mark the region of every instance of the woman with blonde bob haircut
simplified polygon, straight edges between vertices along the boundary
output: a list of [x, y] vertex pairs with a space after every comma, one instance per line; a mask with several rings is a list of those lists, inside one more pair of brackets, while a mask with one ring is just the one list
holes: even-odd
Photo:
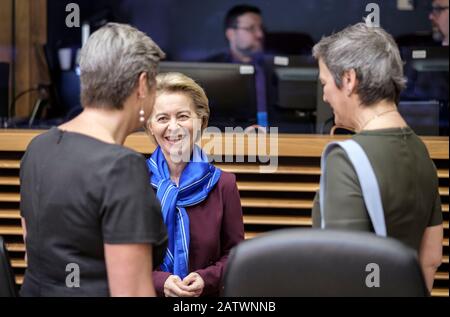
[[[367, 157], [375, 175], [378, 184], [382, 208], [387, 236], [395, 238], [415, 249], [418, 253], [428, 288], [431, 292], [435, 272], [441, 262], [443, 230], [441, 206], [436, 169], [423, 142], [406, 123], [398, 111], [397, 107], [400, 93], [404, 87], [403, 67], [398, 48], [392, 36], [379, 27], [370, 27], [363, 23], [359, 23], [322, 39], [313, 49], [314, 57], [319, 60], [320, 80], [323, 86], [323, 99], [330, 104], [335, 116], [335, 124], [349, 128], [357, 133], [351, 138]], [[326, 177], [322, 174], [324, 197], [316, 196], [313, 212], [314, 226], [366, 231], [375, 231], [368, 213], [368, 209], [359, 178], [352, 163], [343, 147], [336, 146], [329, 151], [326, 157]], [[360, 160], [356, 163], [360, 165], [364, 162]]]
[[150, 181], [161, 203], [163, 218], [168, 230], [169, 243], [163, 263], [153, 274], [155, 288], [158, 296], [179, 297], [216, 296], [220, 293], [225, 266], [230, 250], [244, 238], [242, 209], [234, 175], [222, 171], [209, 163], [208, 157], [195, 143], [201, 131], [207, 127], [209, 115], [208, 100], [202, 88], [190, 78], [180, 73], [167, 73], [157, 75], [157, 89], [156, 102], [147, 125], [148, 131], [158, 146], [146, 163], [150, 172]]
[[81, 98], [84, 111], [75, 118], [36, 137], [29, 145], [21, 163], [21, 209], [28, 262], [21, 296], [154, 296], [155, 292], [149, 267], [160, 265], [167, 237], [160, 212], [159, 205], [148, 181], [145, 159], [142, 155], [122, 146], [128, 135], [143, 127], [152, 110], [155, 98], [155, 79], [158, 63], [164, 54], [148, 36], [129, 25], [110, 23], [92, 34], [82, 49], [80, 65], [81, 75]]

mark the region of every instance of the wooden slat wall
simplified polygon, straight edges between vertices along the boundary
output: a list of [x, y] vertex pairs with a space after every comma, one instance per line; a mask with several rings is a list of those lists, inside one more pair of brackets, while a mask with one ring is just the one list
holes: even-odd
[[10, 63], [12, 59], [12, 52], [13, 54], [12, 45], [12, 0], [4, 0], [1, 2], [0, 19], [0, 62], [6, 62]]
[[[305, 135], [280, 135], [278, 139], [278, 170], [271, 174], [261, 172], [259, 163], [215, 163], [224, 170], [235, 173], [243, 207], [246, 239], [271, 230], [288, 227], [310, 227], [312, 202], [320, 177], [320, 156], [323, 148], [329, 141], [344, 138], [340, 137]], [[21, 284], [26, 267], [24, 256], [25, 249], [22, 238], [22, 229], [20, 223], [19, 204], [20, 200], [19, 189], [19, 168], [20, 160], [30, 140], [43, 131], [17, 130], [0, 130], [0, 235], [3, 235], [7, 243], [7, 247], [10, 252], [17, 282]], [[444, 260], [436, 275], [435, 287], [432, 294], [436, 296], [449, 296], [448, 280], [449, 252], [449, 216], [449, 141], [448, 137], [423, 137], [424, 141], [438, 169], [440, 192], [443, 205], [445, 236], [443, 245]], [[146, 155], [154, 151], [154, 146], [144, 133], [136, 133], [127, 139], [126, 145]], [[222, 147], [209, 150], [209, 154], [219, 155], [225, 153], [229, 154], [230, 150]], [[248, 156], [252, 151], [245, 146], [241, 154]], [[230, 141], [235, 145], [243, 140], [238, 138]], [[203, 144], [207, 144], [212, 139], [206, 139]]]
[[[36, 88], [38, 84], [42, 84], [38, 78], [43, 75], [38, 73], [39, 68], [36, 56], [35, 45], [42, 45], [46, 43], [47, 39], [47, 0], [14, 0], [16, 8], [15, 15], [15, 49], [16, 53], [15, 70], [15, 87], [16, 95], [31, 88]], [[15, 107], [15, 115], [19, 117], [28, 117], [32, 111], [33, 103], [39, 95], [35, 92], [32, 92], [17, 100]]]
[[[46, 43], [47, 39], [47, 0], [1, 0], [0, 9], [0, 62], [5, 62], [12, 63], [14, 53], [15, 55], [14, 67], [9, 70], [14, 71], [15, 79], [15, 95], [43, 83], [39, 78], [43, 75], [38, 73], [39, 68], [38, 63], [36, 58], [35, 45], [42, 45]], [[17, 101], [15, 109], [15, 114], [20, 117], [27, 117], [31, 112], [37, 93], [33, 92], [25, 95]], [[15, 47], [12, 47], [13, 43], [13, 22], [15, 21], [15, 33], [14, 35]], [[13, 15], [13, 2], [15, 5], [15, 20]], [[9, 94], [13, 93], [12, 88]]]

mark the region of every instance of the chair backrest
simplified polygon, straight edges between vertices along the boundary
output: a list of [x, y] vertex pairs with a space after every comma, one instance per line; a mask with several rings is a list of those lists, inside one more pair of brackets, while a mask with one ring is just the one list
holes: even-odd
[[438, 42], [433, 40], [433, 37], [431, 32], [415, 32], [417, 33], [413, 33], [403, 34], [396, 37], [395, 40], [397, 44], [400, 48], [404, 47], [421, 46], [439, 46], [442, 44]]
[[304, 229], [284, 229], [264, 235], [242, 243], [231, 251], [225, 275], [223, 295], [227, 297], [259, 297], [322, 296], [427, 296], [428, 294], [420, 266], [417, 259], [416, 252], [394, 239], [378, 237], [370, 233]]
[[266, 34], [265, 39], [265, 51], [272, 54], [304, 55], [311, 55], [312, 48], [315, 43], [311, 36], [307, 33], [295, 32], [272, 32]]
[[5, 246], [3, 238], [0, 235], [0, 297], [17, 297], [18, 295], [16, 284], [14, 279], [14, 275], [11, 267], [9, 258], [8, 253]]

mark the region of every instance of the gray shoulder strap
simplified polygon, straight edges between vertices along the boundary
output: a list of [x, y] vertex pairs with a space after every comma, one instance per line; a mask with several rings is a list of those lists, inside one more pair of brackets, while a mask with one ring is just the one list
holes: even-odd
[[321, 157], [321, 168], [320, 191], [320, 202], [321, 224], [322, 229], [326, 227], [324, 214], [325, 206], [325, 191], [326, 169], [326, 160], [329, 153], [336, 147], [341, 147], [347, 154], [357, 174], [360, 183], [364, 201], [376, 234], [380, 236], [387, 236], [384, 214], [379, 187], [375, 174], [368, 158], [361, 146], [355, 140], [346, 140], [348, 141], [337, 142], [333, 142], [327, 145]]

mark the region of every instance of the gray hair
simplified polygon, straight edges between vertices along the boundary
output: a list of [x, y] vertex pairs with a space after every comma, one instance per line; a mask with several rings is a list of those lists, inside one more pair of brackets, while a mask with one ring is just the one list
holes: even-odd
[[392, 101], [398, 104], [400, 93], [405, 87], [406, 81], [403, 74], [403, 64], [398, 47], [392, 36], [380, 27], [370, 27], [363, 23], [359, 23], [355, 25], [350, 26], [339, 32], [323, 38], [313, 48], [313, 54], [316, 59], [321, 59], [330, 71], [338, 88], [342, 88], [342, 77], [346, 71], [353, 69], [356, 73], [358, 82], [356, 91], [363, 105], [370, 106], [382, 100]]
[[147, 73], [149, 87], [154, 84], [159, 60], [165, 57], [164, 53], [152, 39], [142, 32], [128, 25], [115, 23], [109, 23], [92, 34], [82, 49], [80, 62], [81, 80], [81, 100], [83, 107], [114, 109], [122, 109], [125, 101], [131, 94], [137, 85], [140, 74]]

